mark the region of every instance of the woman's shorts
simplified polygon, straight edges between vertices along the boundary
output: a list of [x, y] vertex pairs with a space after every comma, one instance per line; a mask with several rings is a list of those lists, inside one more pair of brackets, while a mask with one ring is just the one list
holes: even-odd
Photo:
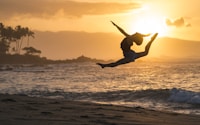
[[133, 62], [135, 60], [136, 56], [136, 55], [135, 51], [131, 50], [130, 51], [124, 52], [123, 53], [124, 57], [130, 61], [131, 62]]

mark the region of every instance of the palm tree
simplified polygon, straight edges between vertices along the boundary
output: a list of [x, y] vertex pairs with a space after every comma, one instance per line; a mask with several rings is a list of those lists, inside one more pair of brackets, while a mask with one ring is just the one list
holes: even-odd
[[35, 38], [34, 37], [34, 32], [29, 30], [29, 28], [27, 32], [28, 37], [27, 42], [27, 47], [29, 47], [29, 37]]
[[23, 27], [19, 25], [14, 28], [14, 29], [10, 26], [5, 27], [3, 24], [3, 23], [0, 22], [0, 39], [1, 43], [2, 41], [4, 42], [0, 44], [2, 45], [3, 43], [8, 42], [4, 45], [9, 45], [9, 48], [12, 42], [15, 42], [16, 44], [14, 48], [13, 46], [13, 52], [14, 50], [15, 54], [20, 54], [20, 50], [21, 50], [24, 38], [27, 37], [27, 46], [29, 46], [29, 39], [30, 37], [34, 38], [34, 32], [28, 29], [30, 28], [26, 27]]
[[5, 55], [7, 51], [8, 51], [10, 46], [9, 45], [6, 41], [5, 39], [1, 39], [0, 42], [0, 55]]
[[28, 27], [24, 27], [26, 28], [19, 26], [21, 25], [18, 26], [15, 28], [17, 37], [16, 36], [17, 40], [17, 46], [16, 44], [17, 52], [19, 54], [20, 54], [20, 50], [21, 50], [24, 38], [27, 37], [27, 48], [29, 45], [29, 37], [35, 38], [34, 37], [34, 32], [30, 31]]
[[4, 27], [3, 23], [0, 23], [0, 37], [2, 37], [1, 33], [4, 28]]
[[19, 51], [20, 42], [21, 36], [21, 31], [22, 27], [19, 25], [15, 27], [15, 31], [14, 35], [16, 44], [15, 51], [16, 55]]
[[14, 31], [12, 27], [8, 26], [9, 27], [4, 27], [3, 23], [0, 23], [0, 35], [1, 49], [1, 54], [2, 52], [5, 53], [9, 50], [10, 44], [10, 42], [14, 40], [13, 37], [13, 35]]
[[20, 55], [20, 52], [24, 38], [25, 36], [26, 38], [28, 30], [27, 29], [22, 27], [20, 31], [21, 38], [19, 47], [18, 50], [19, 48], [18, 52]]

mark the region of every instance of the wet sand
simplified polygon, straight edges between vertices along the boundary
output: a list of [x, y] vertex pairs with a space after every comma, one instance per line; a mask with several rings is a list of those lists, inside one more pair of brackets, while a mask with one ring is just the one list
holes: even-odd
[[163, 112], [145, 109], [140, 107], [132, 107], [134, 108], [119, 106], [98, 104], [84, 102], [70, 101], [66, 101], [62, 99], [49, 99], [30, 97], [25, 96], [21, 95], [8, 95], [0, 94], [0, 124], [3, 125], [200, 125], [200, 115], [186, 115], [174, 113]]

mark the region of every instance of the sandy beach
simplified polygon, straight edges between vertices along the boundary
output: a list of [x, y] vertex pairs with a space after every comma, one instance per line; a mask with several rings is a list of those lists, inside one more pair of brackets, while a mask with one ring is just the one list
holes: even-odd
[[134, 108], [120, 106], [97, 104], [85, 102], [70, 101], [66, 101], [62, 99], [46, 99], [42, 98], [30, 97], [22, 95], [6, 95], [0, 94], [0, 121], [1, 125], [61, 125], [199, 125], [200, 121], [200, 116], [196, 115], [186, 115], [174, 113], [170, 113], [151, 110], [146, 109], [139, 107], [132, 107]]

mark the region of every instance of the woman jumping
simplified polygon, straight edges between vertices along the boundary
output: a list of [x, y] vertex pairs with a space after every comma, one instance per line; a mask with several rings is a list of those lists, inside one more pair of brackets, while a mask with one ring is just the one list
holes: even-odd
[[141, 45], [143, 41], [143, 37], [151, 36], [149, 35], [151, 34], [146, 34], [146, 35], [139, 33], [135, 32], [137, 33], [131, 35], [127, 34], [124, 30], [113, 22], [111, 21], [114, 26], [116, 26], [119, 31], [124, 35], [125, 35], [125, 37], [122, 41], [121, 44], [121, 48], [123, 52], [124, 58], [121, 59], [115, 62], [106, 64], [98, 63], [96, 64], [102, 67], [100, 68], [111, 67], [116, 67], [116, 66], [132, 62], [134, 62], [136, 58], [137, 59], [141, 57], [143, 57], [147, 55], [148, 55], [149, 50], [152, 43], [155, 39], [157, 37], [158, 33], [155, 33], [152, 37], [150, 41], [148, 43], [145, 48], [145, 51], [143, 52], [138, 52], [138, 53], [132, 50], [131, 51], [131, 47], [133, 44], [134, 41], [137, 45]]

